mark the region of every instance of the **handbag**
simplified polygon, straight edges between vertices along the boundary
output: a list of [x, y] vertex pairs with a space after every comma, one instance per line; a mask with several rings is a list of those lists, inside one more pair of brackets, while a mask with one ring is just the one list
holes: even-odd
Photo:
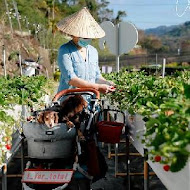
[[90, 175], [94, 177], [93, 178], [92, 182], [94, 182], [100, 179], [105, 177], [108, 170], [108, 166], [105, 159], [104, 155], [101, 152], [98, 146], [96, 146], [96, 144], [94, 140], [93, 140], [87, 143], [88, 154], [87, 167], [88, 168], [87, 170]]

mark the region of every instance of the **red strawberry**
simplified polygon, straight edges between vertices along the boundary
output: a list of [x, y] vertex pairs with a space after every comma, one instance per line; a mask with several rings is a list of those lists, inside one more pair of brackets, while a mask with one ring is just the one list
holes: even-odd
[[154, 157], [154, 161], [156, 162], [160, 162], [161, 160], [161, 156], [157, 155]]
[[170, 170], [170, 166], [168, 165], [164, 165], [163, 168], [165, 171], [169, 171]]
[[4, 145], [6, 146], [7, 150], [10, 150], [11, 149], [11, 145], [9, 144]]

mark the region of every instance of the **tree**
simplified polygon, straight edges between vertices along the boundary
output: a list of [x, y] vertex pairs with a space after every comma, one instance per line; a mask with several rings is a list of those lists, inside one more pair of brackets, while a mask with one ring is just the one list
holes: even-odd
[[124, 11], [118, 11], [117, 14], [116, 18], [112, 19], [112, 22], [115, 24], [117, 24], [122, 21], [122, 18], [127, 16], [126, 12]]
[[97, 20], [101, 23], [105, 21], [111, 21], [113, 17], [113, 10], [108, 9], [107, 7], [109, 4], [109, 2], [105, 0], [101, 0], [98, 4], [98, 13], [97, 11], [98, 15], [98, 19], [100, 20]]
[[98, 5], [98, 9], [99, 21], [101, 22], [106, 21], [110, 21], [114, 23], [115, 24], [119, 24], [117, 23], [121, 22], [123, 17], [127, 17], [125, 16], [127, 15], [125, 11], [119, 11], [117, 12], [117, 16], [114, 18], [113, 10], [111, 9], [109, 9], [107, 8], [109, 4], [109, 2], [105, 0], [101, 0]]
[[189, 54], [190, 52], [190, 40], [185, 40], [187, 41], [182, 41], [181, 44], [181, 53], [182, 55]]
[[142, 39], [141, 40], [140, 42], [139, 40], [139, 44], [140, 44], [142, 48], [147, 49], [148, 52], [151, 53], [157, 53], [161, 51], [162, 51], [163, 46], [162, 43], [161, 39], [157, 38], [159, 37], [154, 36], [150, 35], [152, 36], [146, 36]]

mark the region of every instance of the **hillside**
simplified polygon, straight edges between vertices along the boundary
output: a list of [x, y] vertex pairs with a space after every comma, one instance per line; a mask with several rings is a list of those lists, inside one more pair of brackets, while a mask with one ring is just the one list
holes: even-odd
[[156, 28], [148, 29], [144, 31], [146, 36], [155, 36], [161, 41], [163, 45], [167, 47], [167, 52], [170, 53], [175, 53], [179, 54], [188, 55], [190, 54], [190, 43], [189, 39], [190, 33], [190, 21], [185, 22], [185, 23], [178, 25], [166, 27], [167, 26], [161, 26]]
[[[17, 55], [20, 52], [22, 59], [30, 59], [37, 60], [38, 56], [39, 56], [43, 57], [40, 63], [41, 64], [46, 68], [47, 68], [49, 76], [52, 76], [52, 70], [49, 59], [49, 51], [41, 47], [38, 41], [34, 39], [34, 37], [28, 34], [22, 34], [16, 31], [15, 30], [13, 36], [11, 35], [9, 27], [5, 27], [1, 25], [0, 26], [0, 43], [1, 51], [2, 53], [3, 45], [5, 46], [6, 58], [6, 66], [7, 74], [11, 76], [20, 74], [20, 72], [19, 68], [16, 63], [19, 59]], [[0, 56], [0, 76], [4, 75], [3, 58], [3, 56]], [[45, 68], [44, 70], [43, 68], [42, 73], [46, 74]]]
[[147, 29], [145, 30], [145, 34], [149, 35], [153, 34], [152, 35], [160, 36], [164, 35], [169, 32], [179, 27], [175, 25], [172, 26], [167, 26], [169, 27], [165, 26], [161, 26], [154, 28]]
[[179, 25], [167, 26], [169, 27], [165, 26], [160, 26], [156, 28], [146, 29], [145, 32], [146, 35], [150, 35], [150, 34], [162, 37], [164, 36], [168, 36], [176, 38], [189, 38], [190, 32], [190, 21], [188, 21], [184, 23]]
[[[31, 0], [17, 0], [19, 1], [11, 0], [0, 1], [0, 36], [1, 40], [0, 44], [1, 48], [5, 45], [6, 52], [6, 56], [7, 72], [10, 75], [19, 74], [19, 69], [15, 62], [18, 62], [18, 58], [17, 54], [20, 52], [23, 59], [32, 59], [36, 60], [38, 56], [42, 56], [43, 58], [41, 62], [48, 70], [50, 77], [55, 66], [57, 55], [57, 50], [60, 45], [66, 41], [61, 33], [57, 32], [56, 23], [63, 18], [81, 9], [81, 7], [86, 6], [97, 21], [101, 23], [104, 20], [110, 20], [115, 23], [116, 22], [120, 22], [125, 15], [125, 11], [119, 11], [117, 16], [113, 15], [113, 10], [110, 10], [108, 7], [109, 2], [105, 1], [98, 1], [94, 0], [90, 1], [86, 0], [78, 0], [72, 1], [68, 0], [64, 1], [44, 0], [37, 0], [39, 1]], [[0, 75], [4, 75], [3, 63], [2, 56], [0, 59], [1, 64], [0, 67]], [[11, 32], [11, 27], [15, 34], [12, 36]], [[97, 42], [94, 42], [96, 47], [97, 47]], [[101, 53], [101, 55], [105, 53]]]

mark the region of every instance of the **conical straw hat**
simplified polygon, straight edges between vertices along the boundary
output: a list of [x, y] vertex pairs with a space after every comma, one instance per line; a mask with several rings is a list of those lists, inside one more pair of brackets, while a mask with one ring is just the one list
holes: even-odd
[[105, 36], [105, 32], [104, 31], [95, 20], [90, 13], [86, 7], [84, 7], [84, 8], [77, 12], [64, 19], [59, 22], [58, 22], [57, 26], [59, 30], [68, 35], [77, 37], [86, 38], [90, 38], [94, 39], [97, 38], [101, 38]]

